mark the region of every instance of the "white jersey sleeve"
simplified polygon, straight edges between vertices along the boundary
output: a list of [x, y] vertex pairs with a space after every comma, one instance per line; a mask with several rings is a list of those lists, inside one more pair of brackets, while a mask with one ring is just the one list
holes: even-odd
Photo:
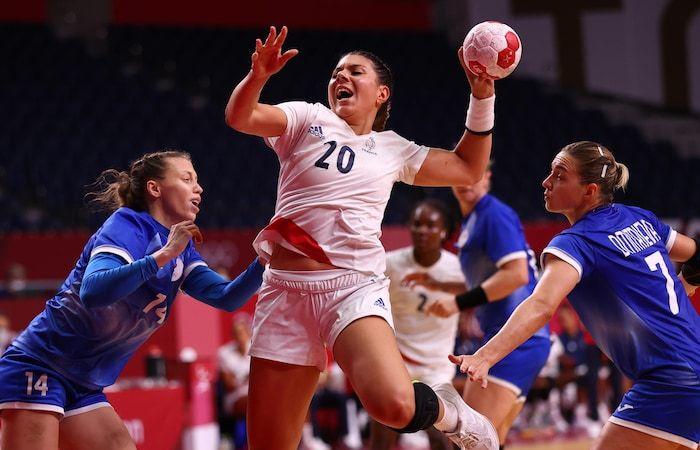
[[397, 180], [407, 184], [412, 185], [417, 174], [430, 151], [428, 147], [416, 144], [415, 142], [408, 140], [395, 133], [391, 132], [394, 136], [395, 141], [391, 144], [405, 157], [405, 163], [397, 175]]
[[282, 110], [287, 118], [287, 125], [283, 134], [277, 137], [269, 137], [265, 139], [266, 144], [276, 152], [281, 160], [288, 156], [290, 149], [292, 149], [297, 145], [307, 129], [314, 114], [314, 109], [319, 104], [311, 104], [300, 101], [292, 101], [278, 104], [274, 106]]

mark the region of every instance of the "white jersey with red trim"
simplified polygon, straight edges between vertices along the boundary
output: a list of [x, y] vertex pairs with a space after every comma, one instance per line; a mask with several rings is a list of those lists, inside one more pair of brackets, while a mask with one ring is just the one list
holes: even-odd
[[392, 131], [374, 132], [357, 136], [347, 123], [323, 105], [300, 102], [290, 102], [276, 105], [287, 115], [287, 128], [281, 136], [266, 139], [266, 143], [277, 153], [280, 163], [276, 212], [270, 223], [256, 238], [253, 244], [258, 254], [264, 258], [269, 258], [275, 246], [280, 245], [320, 262], [382, 276], [385, 268], [385, 253], [380, 240], [382, 219], [393, 185], [397, 180], [411, 185], [430, 149], [407, 140]]
[[424, 313], [425, 306], [441, 298], [453, 298], [452, 294], [430, 290], [421, 287], [411, 288], [402, 285], [403, 278], [412, 273], [426, 273], [439, 282], [456, 283], [464, 283], [465, 279], [461, 271], [458, 256], [442, 249], [440, 259], [430, 267], [425, 267], [417, 263], [413, 255], [413, 247], [407, 247], [387, 253], [387, 267], [386, 274], [390, 279], [390, 298], [397, 343], [404, 360], [415, 365], [430, 366], [437, 369], [452, 365], [447, 358], [454, 348], [459, 318], [459, 313], [444, 319]]

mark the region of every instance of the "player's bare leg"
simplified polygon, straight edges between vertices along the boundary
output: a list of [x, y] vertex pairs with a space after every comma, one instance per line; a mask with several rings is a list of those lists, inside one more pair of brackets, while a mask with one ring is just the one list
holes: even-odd
[[312, 397], [316, 389], [320, 373], [316, 367], [294, 365], [253, 357], [251, 363], [250, 381], [248, 399], [247, 424], [249, 450], [296, 450], [301, 438], [302, 429]]
[[466, 382], [463, 397], [468, 405], [485, 416], [491, 421], [498, 432], [501, 445], [504, 444], [507, 432], [507, 428], [503, 431], [505, 424], [517, 402], [517, 397], [514, 391], [503, 386], [493, 383], [489, 383], [486, 389], [482, 388], [480, 383]]
[[369, 415], [379, 422], [390, 427], [400, 429], [410, 422], [415, 412], [414, 391], [411, 380], [399, 352], [392, 329], [384, 319], [376, 316], [360, 318], [347, 326], [336, 339], [333, 351], [335, 359], [348, 378]]
[[398, 439], [398, 433], [384, 425], [372, 419], [370, 420], [370, 431], [369, 450], [389, 450], [393, 448]]
[[60, 450], [136, 450], [136, 447], [122, 420], [111, 407], [106, 406], [91, 411], [64, 418], [60, 424]]
[[604, 427], [600, 435], [596, 440], [590, 450], [636, 450], [643, 449], [666, 450], [686, 450], [690, 448], [685, 446], [632, 429], [609, 422], [607, 422]]
[[59, 413], [29, 410], [11, 409], [5, 409], [0, 414], [1, 427], [0, 432], [0, 449], [29, 450], [42, 449], [51, 450], [58, 449]]
[[503, 443], [505, 442], [507, 435], [513, 423], [522, 410], [525, 402], [525, 398], [521, 397], [516, 400], [510, 411], [497, 429], [499, 436], [500, 441]]

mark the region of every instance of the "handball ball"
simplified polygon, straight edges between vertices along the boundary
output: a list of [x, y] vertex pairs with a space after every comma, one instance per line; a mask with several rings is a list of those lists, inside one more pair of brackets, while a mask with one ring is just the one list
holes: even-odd
[[492, 79], [499, 79], [508, 76], [517, 66], [520, 60], [522, 52], [522, 45], [519, 37], [512, 28], [505, 24], [493, 21], [487, 21], [475, 25], [468, 33], [463, 44], [463, 54], [465, 62], [471, 72], [477, 75], [483, 74]]

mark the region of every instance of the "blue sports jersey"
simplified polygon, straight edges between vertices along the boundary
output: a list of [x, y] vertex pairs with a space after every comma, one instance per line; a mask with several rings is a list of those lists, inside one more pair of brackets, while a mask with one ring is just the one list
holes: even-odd
[[87, 308], [78, 296], [86, 266], [93, 255], [107, 253], [119, 256], [127, 263], [134, 262], [160, 249], [167, 241], [169, 230], [155, 220], [146, 212], [140, 212], [124, 207], [114, 212], [87, 242], [75, 267], [62, 285], [58, 294], [48, 301], [45, 308], [16, 339], [13, 344], [28, 354], [42, 361], [70, 380], [80, 385], [95, 389], [113, 384], [126, 363], [138, 347], [165, 321], [182, 282], [195, 267], [206, 264], [190, 242], [182, 254], [158, 270], [157, 274], [124, 298], [105, 306]]
[[[537, 281], [537, 269], [535, 255], [526, 242], [522, 225], [514, 210], [493, 196], [487, 194], [479, 200], [472, 212], [463, 218], [460, 236], [457, 243], [462, 270], [470, 288], [478, 286], [495, 273], [500, 266], [515, 259], [527, 258], [528, 264], [529, 280], [527, 284], [519, 288], [503, 299], [480, 306], [477, 310], [477, 317], [487, 339], [499, 331], [517, 306], [531, 294]], [[548, 325], [537, 331], [535, 336], [550, 338]]]
[[700, 318], [690, 302], [676, 274], [668, 253], [675, 239], [676, 233], [652, 213], [643, 209], [619, 204], [613, 204], [596, 208], [553, 239], [542, 254], [552, 254], [572, 265], [579, 272], [580, 280], [568, 298], [600, 348], [609, 356], [625, 375], [634, 380], [643, 379], [675, 385], [700, 386]]

